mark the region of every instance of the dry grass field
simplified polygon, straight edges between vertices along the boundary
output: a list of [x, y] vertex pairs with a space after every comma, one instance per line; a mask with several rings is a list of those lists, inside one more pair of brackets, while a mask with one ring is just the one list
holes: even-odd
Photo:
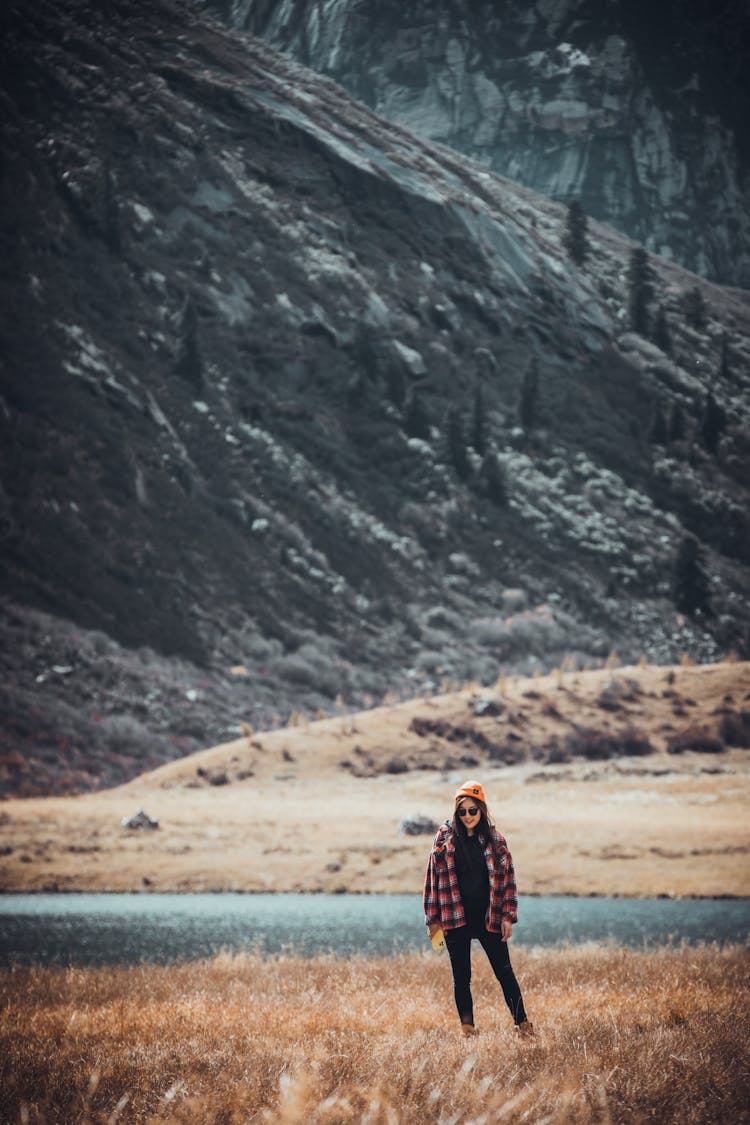
[[[521, 892], [641, 895], [750, 895], [750, 664], [728, 662], [710, 666], [613, 668], [507, 681], [493, 690], [474, 686], [348, 715], [318, 719], [300, 715], [283, 730], [248, 733], [233, 742], [180, 759], [119, 788], [78, 797], [12, 800], [0, 804], [0, 891], [76, 890], [109, 891], [335, 891], [412, 892], [420, 890], [430, 837], [399, 834], [401, 819], [417, 812], [438, 822], [450, 813], [453, 791], [468, 775], [482, 778], [495, 819], [511, 844]], [[157, 831], [128, 831], [120, 821], [142, 806], [161, 825]], [[501, 714], [475, 714], [480, 699], [502, 700]], [[676, 740], [694, 748], [680, 753], [666, 752]]]
[[515, 964], [537, 1032], [533, 1040], [520, 1042], [484, 959], [476, 956], [474, 982], [478, 1037], [467, 1041], [457, 1034], [447, 958], [430, 953], [372, 960], [221, 955], [210, 961], [163, 967], [84, 970], [23, 969], [0, 975], [0, 1121], [48, 1123], [171, 1122], [189, 1125], [270, 1122], [280, 1125], [394, 1125], [524, 1123], [539, 1125], [641, 1125], [645, 1122], [736, 1125], [750, 1121], [750, 953], [741, 949], [667, 949], [650, 953], [591, 947], [567, 950], [516, 950]]

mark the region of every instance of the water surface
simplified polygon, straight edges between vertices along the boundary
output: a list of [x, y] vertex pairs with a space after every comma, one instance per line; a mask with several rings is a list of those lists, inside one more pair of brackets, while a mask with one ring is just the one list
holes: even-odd
[[[427, 948], [420, 896], [410, 895], [282, 894], [153, 894], [49, 894], [0, 896], [0, 963], [100, 965], [104, 964], [165, 963], [208, 956], [225, 948], [234, 951], [255, 949], [271, 954], [289, 950], [309, 955], [319, 953], [380, 955]], [[514, 928], [513, 944], [550, 946], [605, 941], [636, 947], [685, 942], [747, 943], [750, 930], [750, 900], [688, 900], [543, 897], [522, 897], [519, 906], [520, 924]]]

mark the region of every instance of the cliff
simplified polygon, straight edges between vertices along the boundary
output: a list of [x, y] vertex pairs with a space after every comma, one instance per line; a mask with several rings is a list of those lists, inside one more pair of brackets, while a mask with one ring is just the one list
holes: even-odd
[[390, 0], [374, 4], [359, 0], [285, 0], [271, 5], [261, 0], [204, 0], [202, 5], [336, 80], [380, 114], [426, 138], [448, 144], [483, 165], [560, 201], [578, 198], [587, 212], [655, 251], [707, 277], [730, 284], [750, 287], [750, 151], [747, 142], [750, 96], [742, 71], [750, 51], [750, 13], [740, 0], [685, 4], [672, 0], [653, 5], [627, 0], [552, 0], [523, 6], [508, 0], [417, 0], [406, 5]]

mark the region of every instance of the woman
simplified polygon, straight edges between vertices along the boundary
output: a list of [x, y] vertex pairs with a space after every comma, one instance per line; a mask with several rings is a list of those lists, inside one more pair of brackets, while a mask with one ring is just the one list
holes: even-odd
[[533, 1026], [527, 1018], [520, 989], [510, 962], [508, 943], [517, 915], [517, 900], [513, 864], [505, 839], [495, 828], [488, 812], [482, 785], [470, 779], [456, 791], [454, 817], [438, 829], [429, 859], [424, 888], [424, 908], [430, 939], [442, 928], [450, 957], [454, 986], [454, 995], [463, 1034], [468, 1037], [475, 1034], [473, 1004], [470, 986], [471, 973], [470, 950], [473, 937], [479, 941], [501, 986], [516, 1027], [523, 1036], [533, 1035]]

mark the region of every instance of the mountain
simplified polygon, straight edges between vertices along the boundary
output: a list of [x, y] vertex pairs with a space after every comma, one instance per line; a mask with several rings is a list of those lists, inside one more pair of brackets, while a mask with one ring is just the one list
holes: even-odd
[[[623, 659], [708, 661], [748, 647], [750, 560], [748, 397], [750, 296], [714, 285], [655, 256], [635, 267], [631, 242], [591, 221], [586, 259], [577, 267], [566, 252], [567, 210], [377, 116], [332, 82], [178, 0], [43, 0], [33, 5], [11, 0], [2, 13], [0, 216], [0, 376], [3, 682], [0, 775], [3, 791], [29, 793], [107, 785], [232, 733], [287, 722], [291, 712], [343, 712], [392, 694], [431, 692], [445, 681], [494, 681], [500, 672], [604, 661], [614, 646]], [[647, 323], [633, 330], [637, 291]]]
[[560, 201], [579, 198], [585, 210], [653, 250], [717, 281], [750, 287], [750, 90], [743, 74], [750, 51], [750, 11], [745, 0], [664, 0], [656, 5], [637, 0], [550, 0], [522, 5], [509, 0], [416, 0], [412, 2], [345, 0], [322, 4], [317, 0], [202, 0], [202, 5], [237, 26], [258, 34], [304, 63], [332, 77], [377, 112], [424, 137], [447, 144], [498, 172]]

